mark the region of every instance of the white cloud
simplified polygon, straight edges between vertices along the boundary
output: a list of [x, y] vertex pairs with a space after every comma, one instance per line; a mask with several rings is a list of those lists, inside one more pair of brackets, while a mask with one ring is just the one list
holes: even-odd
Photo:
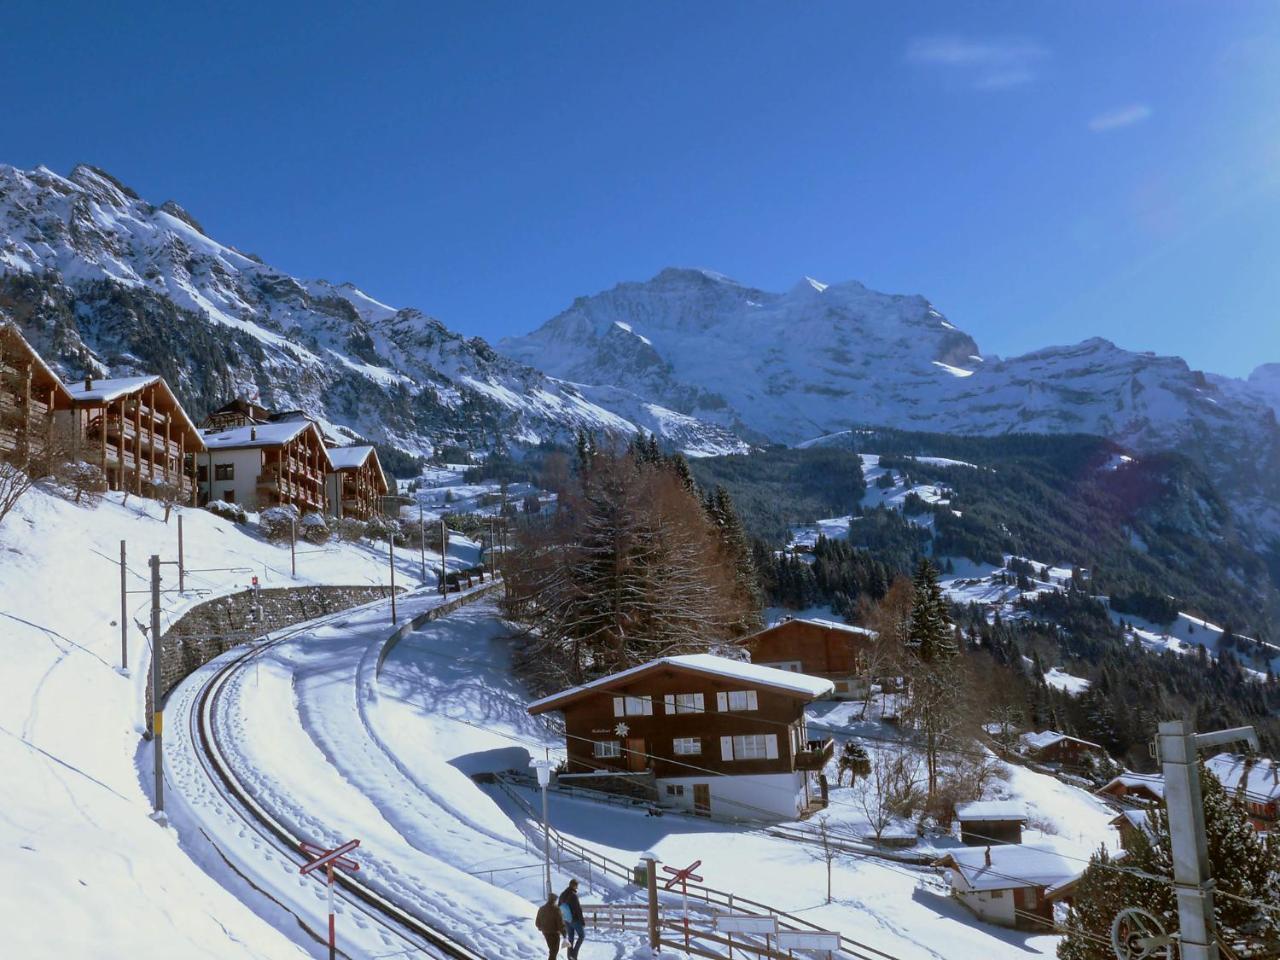
[[1089, 129], [1097, 134], [1131, 126], [1144, 121], [1151, 116], [1152, 110], [1147, 104], [1139, 103], [1134, 103], [1110, 110], [1091, 118], [1088, 123]]
[[942, 68], [965, 74], [971, 81], [973, 88], [981, 90], [1002, 90], [1032, 82], [1035, 78], [1035, 66], [1048, 56], [1048, 51], [1036, 41], [1020, 38], [994, 39], [975, 39], [956, 36], [915, 37], [906, 45], [905, 58], [908, 63]]

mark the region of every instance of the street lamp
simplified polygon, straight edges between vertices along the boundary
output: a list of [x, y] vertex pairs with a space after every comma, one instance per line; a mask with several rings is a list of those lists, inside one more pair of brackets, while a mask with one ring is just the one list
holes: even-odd
[[545, 895], [550, 897], [552, 893], [550, 859], [550, 850], [548, 804], [548, 789], [551, 777], [552, 767], [548, 749], [546, 758], [532, 762], [536, 771], [538, 784], [542, 792], [542, 802], [544, 841], [544, 871]]

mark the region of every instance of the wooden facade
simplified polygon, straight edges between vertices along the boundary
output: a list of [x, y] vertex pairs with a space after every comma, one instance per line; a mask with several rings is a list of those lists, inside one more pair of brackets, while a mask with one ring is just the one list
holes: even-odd
[[388, 492], [388, 483], [374, 448], [367, 446], [330, 447], [328, 451], [332, 467], [328, 480], [329, 513], [335, 517], [352, 517], [365, 522], [381, 511], [381, 505]]
[[1025, 734], [1019, 739], [1023, 754], [1029, 759], [1044, 763], [1055, 763], [1067, 768], [1082, 768], [1092, 759], [1105, 756], [1105, 752], [1101, 745], [1054, 731], [1045, 731], [1037, 733]]
[[178, 489], [182, 500], [194, 503], [196, 488], [191, 462], [204, 449], [199, 432], [161, 376], [156, 376], [98, 380], [87, 376], [83, 381], [65, 384], [72, 397], [72, 434], [77, 458], [100, 467], [111, 490], [124, 490], [141, 495], [147, 485], [168, 484]]
[[219, 430], [267, 422], [270, 418], [270, 413], [268, 409], [243, 398], [238, 398], [211, 412], [200, 427]]
[[861, 682], [861, 675], [865, 669], [865, 649], [874, 637], [874, 633], [866, 629], [824, 620], [790, 618], [736, 641], [749, 651], [753, 663], [830, 679], [837, 697], [855, 695]]
[[40, 461], [50, 449], [54, 436], [56, 412], [70, 410], [72, 402], [70, 393], [62, 382], [44, 362], [12, 323], [0, 324], [0, 457], [28, 470], [33, 461]]
[[202, 435], [207, 450], [198, 470], [202, 503], [214, 499], [231, 499], [255, 511], [281, 505], [293, 505], [303, 512], [324, 512], [326, 500], [326, 477], [332, 467], [321, 432], [313, 420], [297, 419], [249, 425], [226, 430], [205, 430]]

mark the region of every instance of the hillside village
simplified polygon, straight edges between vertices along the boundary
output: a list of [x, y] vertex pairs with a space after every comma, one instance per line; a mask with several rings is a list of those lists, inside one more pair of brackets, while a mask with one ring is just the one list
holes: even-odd
[[[684, 946], [717, 951], [715, 901], [737, 898], [799, 944], [831, 937], [841, 956], [945, 956], [897, 933], [900, 925], [942, 928], [995, 956], [1012, 944], [1038, 954], [1052, 952], [1100, 845], [1118, 859], [1157, 839], [1164, 788], [1161, 775], [1124, 770], [1099, 744], [1060, 730], [1027, 728], [989, 711], [975, 717], [937, 685], [962, 682], [945, 672], [955, 651], [945, 609], [952, 604], [977, 606], [989, 618], [1026, 616], [1025, 601], [1078, 584], [1087, 571], [1006, 556], [1004, 568], [967, 564], [940, 575], [925, 564], [908, 593], [911, 631], [896, 642], [873, 626], [846, 623], [826, 611], [773, 614], [752, 628], [732, 620], [655, 658], [631, 655], [631, 663], [563, 687], [514, 660], [480, 676], [521, 706], [507, 741], [540, 744], [547, 764], [539, 771], [537, 749], [477, 754], [446, 819], [480, 798], [512, 818], [499, 832], [538, 841], [537, 789], [554, 796], [554, 816], [544, 816], [542, 841], [555, 840], [557, 878], [581, 877], [594, 897], [592, 938], [640, 945], [645, 937], [625, 931], [628, 902], [661, 899], [646, 876], [660, 863], [706, 859], [707, 887], [695, 887], [697, 921], [683, 920]], [[371, 445], [340, 445], [303, 411], [276, 411], [234, 398], [196, 424], [158, 375], [61, 381], [12, 324], [0, 328], [0, 448], [4, 455], [5, 513], [98, 509], [105, 517], [141, 499], [141, 513], [167, 526], [171, 512], [200, 507], [217, 529], [191, 525], [190, 569], [217, 562], [198, 544], [253, 524], [266, 542], [247, 551], [291, 549], [290, 573], [255, 558], [268, 584], [296, 581], [300, 567], [323, 584], [367, 577], [379, 593], [327, 598], [322, 606], [267, 624], [254, 578], [251, 635], [372, 599], [417, 584], [400, 602], [418, 610], [427, 596], [456, 591], [460, 602], [502, 573], [516, 593], [486, 615], [491, 626], [517, 615], [531, 574], [522, 568], [541, 531], [555, 526], [560, 495], [531, 484], [468, 482], [457, 468], [427, 467], [408, 483], [389, 478]], [[1259, 839], [1276, 829], [1280, 767], [1264, 755], [1226, 751], [1205, 758], [1205, 770], [1238, 802]], [[863, 455], [873, 504], [909, 513], [914, 501], [947, 507], [946, 487], [912, 484]], [[207, 600], [172, 609], [174, 642], [185, 661], [168, 690], [181, 703], [191, 682], [238, 644], [229, 631], [214, 650], [183, 640], [180, 624]], [[676, 459], [634, 440], [628, 456], [655, 477], [654, 497], [679, 499], [696, 489]], [[821, 539], [855, 537], [857, 515], [797, 528], [787, 550], [804, 558]], [[493, 893], [526, 895], [539, 881], [526, 867], [490, 867]], [[1082, 695], [1089, 684], [1053, 666], [1042, 681], [1068, 695]], [[582, 448], [579, 470], [609, 475], [611, 454]], [[183, 844], [190, 852], [202, 812], [182, 799]], [[878, 899], [868, 900], [867, 882], [884, 873], [898, 878]], [[709, 497], [706, 516], [732, 519], [732, 506]], [[1265, 942], [1244, 931], [1237, 945], [1265, 956]], [[774, 957], [751, 938], [747, 923], [741, 948]], [[204, 595], [235, 597], [225, 583], [202, 589]], [[299, 541], [327, 556], [298, 559]], [[1146, 644], [1151, 625], [1124, 624]], [[475, 536], [444, 529], [445, 513]], [[744, 549], [723, 531], [721, 549]], [[971, 464], [931, 457], [932, 462], [978, 470]], [[690, 610], [704, 601], [685, 584]], [[385, 570], [375, 539], [388, 540]], [[666, 936], [650, 923], [650, 945]], [[1215, 628], [1200, 620], [1203, 643]], [[712, 589], [737, 591], [731, 580]]]

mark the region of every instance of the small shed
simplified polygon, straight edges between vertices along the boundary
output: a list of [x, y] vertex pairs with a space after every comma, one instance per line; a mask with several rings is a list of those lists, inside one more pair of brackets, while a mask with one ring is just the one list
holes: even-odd
[[984, 846], [992, 844], [1021, 844], [1023, 829], [1028, 819], [1024, 805], [1015, 801], [1001, 801], [997, 800], [965, 803], [955, 805], [955, 815], [959, 823], [962, 842], [969, 846]]
[[936, 861], [932, 865], [949, 869], [953, 895], [981, 919], [1001, 926], [1051, 933], [1053, 924], [1053, 902], [1064, 897], [1070, 882], [1079, 872], [1071, 862], [1053, 850], [1027, 846], [995, 846], [982, 848], [956, 849]]

